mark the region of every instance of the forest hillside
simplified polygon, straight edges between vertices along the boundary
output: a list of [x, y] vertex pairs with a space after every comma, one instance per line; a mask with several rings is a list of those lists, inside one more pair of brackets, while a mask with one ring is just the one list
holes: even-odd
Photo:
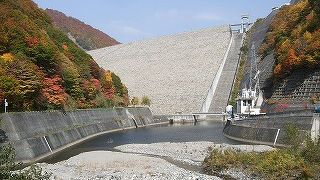
[[108, 35], [99, 30], [94, 28], [89, 25], [86, 24], [75, 18], [66, 16], [65, 14], [56, 10], [49, 9], [45, 9], [46, 13], [50, 16], [52, 20], [54, 25], [70, 37], [70, 39], [73, 39], [76, 44], [77, 44], [82, 48], [86, 50], [92, 50], [119, 44], [119, 42], [112, 38]]
[[35, 110], [89, 108], [119, 106], [126, 106], [128, 103], [128, 96], [126, 87], [122, 83], [119, 77], [110, 71], [101, 69], [93, 59], [73, 42], [61, 31], [57, 29], [53, 26], [51, 18], [31, 0], [0, 0], [0, 89], [0, 104], [4, 104], [5, 98], [9, 103], [9, 111], [26, 111]]

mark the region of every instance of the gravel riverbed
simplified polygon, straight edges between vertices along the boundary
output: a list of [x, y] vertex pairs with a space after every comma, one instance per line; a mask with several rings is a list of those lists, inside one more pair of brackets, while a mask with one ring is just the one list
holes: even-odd
[[73, 157], [68, 160], [54, 164], [44, 164], [46, 163], [39, 164], [45, 172], [50, 172], [53, 174], [52, 179], [59, 180], [65, 179], [80, 180], [156, 180], [177, 180], [188, 179], [192, 180], [201, 179], [207, 180], [208, 179], [221, 179], [214, 176], [210, 176], [186, 170], [170, 163], [160, 158], [143, 156], [143, 155], [123, 153], [119, 152], [101, 151], [94, 151], [92, 152], [87, 152]]
[[[129, 144], [116, 147], [115, 149], [124, 152], [98, 151], [86, 152], [73, 157], [67, 160], [53, 164], [42, 163], [38, 164], [43, 170], [53, 174], [52, 179], [59, 180], [65, 179], [82, 180], [93, 179], [91, 180], [102, 179], [107, 179], [111, 180], [115, 179], [132, 180], [144, 179], [149, 180], [188, 179], [192, 180], [201, 179], [205, 180], [210, 179], [222, 179], [218, 177], [206, 175], [195, 171], [188, 170], [171, 163], [163, 158], [164, 157], [170, 158], [176, 161], [197, 166], [201, 164], [204, 159], [208, 154], [208, 147], [224, 149], [231, 148], [241, 151], [255, 151], [260, 152], [274, 149], [268, 146], [254, 145], [239, 145], [217, 144], [210, 142], [188, 142], [186, 143], [164, 143], [142, 144]], [[248, 177], [244, 174], [235, 170], [232, 170], [225, 173], [236, 179], [247, 179]]]
[[168, 157], [172, 158], [176, 160], [188, 163], [195, 165], [200, 165], [208, 154], [209, 153], [208, 148], [217, 149], [223, 149], [221, 150], [229, 149], [233, 149], [237, 151], [253, 152], [260, 152], [269, 151], [273, 149], [272, 147], [263, 145], [238, 145], [220, 144], [216, 144], [212, 142], [203, 141], [201, 142], [192, 142], [174, 143], [166, 142], [162, 143], [142, 144], [129, 144], [115, 147], [115, 149], [119, 150], [122, 152], [134, 153], [152, 155]]

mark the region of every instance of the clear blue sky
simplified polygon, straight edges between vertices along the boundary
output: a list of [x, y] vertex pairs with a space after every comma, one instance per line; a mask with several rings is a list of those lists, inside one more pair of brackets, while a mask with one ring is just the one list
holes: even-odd
[[42, 9], [49, 8], [58, 10], [68, 15], [76, 18], [92, 26], [101, 30], [123, 43], [180, 32], [189, 31], [203, 28], [235, 23], [239, 23], [241, 14], [250, 14], [252, 21], [260, 17], [264, 17], [271, 12], [272, 7], [279, 6], [290, 1], [288, 0], [89, 0], [34, 0]]

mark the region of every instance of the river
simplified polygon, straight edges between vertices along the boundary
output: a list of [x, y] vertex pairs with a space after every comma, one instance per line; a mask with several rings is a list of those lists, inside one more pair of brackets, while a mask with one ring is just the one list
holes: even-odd
[[44, 161], [48, 163], [54, 163], [62, 161], [79, 154], [85, 152], [101, 150], [115, 151], [114, 147], [126, 144], [146, 144], [162, 142], [186, 142], [205, 141], [209, 141], [220, 144], [223, 143], [234, 144], [238, 144], [233, 141], [228, 139], [222, 135], [222, 131], [224, 126], [224, 122], [210, 121], [201, 121], [194, 125], [189, 123], [185, 124], [176, 124], [170, 125], [152, 126], [146, 127], [121, 131], [109, 133], [96, 137], [95, 138], [72, 147]]

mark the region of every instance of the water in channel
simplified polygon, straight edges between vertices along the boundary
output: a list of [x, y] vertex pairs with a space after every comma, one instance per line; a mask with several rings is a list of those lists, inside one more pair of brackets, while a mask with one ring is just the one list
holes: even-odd
[[208, 121], [203, 121], [196, 124], [178, 124], [170, 125], [152, 126], [109, 133], [96, 137], [66, 150], [44, 161], [50, 163], [54, 163], [62, 161], [70, 158], [81, 153], [90, 151], [103, 150], [114, 151], [114, 147], [121, 145], [128, 144], [146, 144], [164, 142], [186, 142], [205, 141], [209, 141], [214, 142], [220, 144], [220, 143], [237, 144], [237, 143], [233, 141], [228, 139], [222, 135], [222, 131], [224, 126], [224, 122]]

